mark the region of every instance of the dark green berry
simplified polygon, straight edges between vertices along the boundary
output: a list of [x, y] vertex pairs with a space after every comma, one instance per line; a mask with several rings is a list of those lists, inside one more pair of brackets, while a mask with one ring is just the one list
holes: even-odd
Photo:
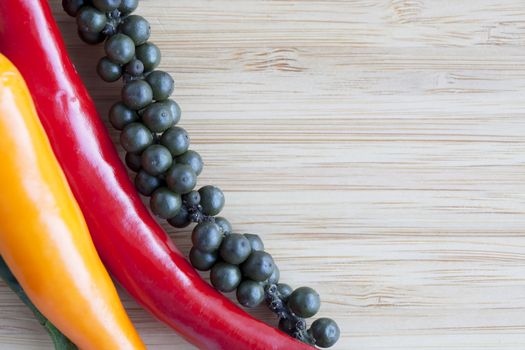
[[162, 174], [170, 168], [172, 164], [172, 157], [169, 151], [164, 146], [156, 144], [152, 144], [147, 148], [143, 151], [141, 158], [141, 164], [143, 169], [150, 175], [155, 176]]
[[[184, 203], [189, 206], [197, 206], [200, 202], [200, 195], [198, 191], [195, 191], [193, 190], [183, 195], [182, 198]], [[217, 224], [218, 224], [216, 220], [215, 222]]]
[[81, 7], [85, 5], [85, 0], [62, 0], [62, 6], [64, 10], [68, 15], [72, 17], [76, 17]]
[[190, 142], [189, 136], [187, 132], [182, 128], [174, 126], [165, 131], [161, 137], [160, 142], [163, 145], [168, 148], [173, 156], [178, 156], [182, 154], [188, 150]]
[[118, 80], [122, 75], [122, 69], [120, 65], [115, 63], [108, 58], [104, 57], [99, 60], [97, 67], [97, 73], [104, 81], [109, 82], [113, 82]]
[[138, 0], [121, 0], [120, 6], [118, 8], [122, 15], [124, 16], [129, 14], [136, 10], [136, 9], [138, 6]]
[[158, 216], [165, 219], [169, 219], [175, 216], [180, 209], [182, 204], [181, 197], [177, 194], [164, 187], [161, 187], [154, 191], [150, 200], [150, 206], [153, 213]]
[[119, 27], [122, 33], [130, 37], [134, 42], [138, 46], [143, 44], [149, 39], [150, 35], [150, 25], [148, 21], [144, 17], [136, 15], [131, 15], [126, 17]]
[[154, 70], [160, 63], [161, 58], [161, 54], [159, 49], [154, 43], [147, 42], [141, 45], [136, 48], [136, 57], [143, 62], [144, 66], [144, 71], [148, 72]]
[[91, 0], [94, 6], [99, 10], [103, 12], [110, 12], [116, 9], [120, 6], [121, 2], [121, 0]]
[[277, 284], [280, 278], [280, 271], [277, 265], [274, 265], [274, 268], [272, 273], [268, 279], [267, 282], [269, 284]]
[[213, 286], [218, 290], [222, 292], [230, 292], [236, 289], [240, 282], [242, 278], [241, 273], [239, 269], [236, 265], [229, 264], [224, 262], [218, 262], [211, 268], [210, 279]]
[[142, 118], [144, 123], [151, 131], [159, 133], [164, 131], [171, 127], [174, 123], [174, 119], [170, 110], [169, 107], [160, 103], [153, 103], [145, 109]]
[[118, 130], [121, 130], [127, 125], [138, 120], [139, 118], [138, 114], [133, 110], [129, 108], [122, 102], [117, 102], [110, 108], [109, 115], [109, 120], [113, 127]]
[[261, 304], [264, 300], [264, 290], [262, 286], [257, 282], [249, 280], [244, 280], [246, 281], [241, 282], [237, 289], [236, 296], [240, 304], [246, 307], [252, 308], [257, 306]]
[[313, 316], [319, 311], [320, 305], [320, 299], [319, 295], [316, 291], [309, 287], [300, 287], [293, 291], [288, 300], [288, 305], [293, 313], [298, 316], [304, 318], [308, 318]]
[[123, 147], [126, 151], [135, 153], [140, 152], [147, 148], [153, 141], [153, 137], [151, 133], [143, 124], [134, 122], [127, 125], [122, 131], [120, 137], [120, 142]]
[[245, 261], [251, 253], [251, 249], [250, 242], [241, 234], [232, 233], [224, 237], [219, 250], [221, 258], [228, 263], [238, 265]]
[[138, 153], [133, 153], [127, 152], [125, 158], [125, 162], [128, 167], [131, 171], [138, 172], [141, 168], [141, 155]]
[[101, 32], [97, 33], [92, 33], [84, 32], [80, 30], [78, 30], [78, 34], [81, 39], [81, 40], [90, 45], [94, 45], [98, 44], [102, 42], [106, 39], [106, 35]]
[[187, 151], [180, 155], [176, 158], [177, 163], [189, 165], [197, 175], [200, 175], [203, 169], [204, 164], [200, 154], [195, 151], [191, 150], [187, 150]]
[[195, 226], [192, 232], [192, 242], [194, 247], [204, 252], [211, 252], [216, 251], [219, 247], [221, 243], [223, 236], [218, 227], [218, 226], [213, 223], [209, 222], [201, 222]]
[[136, 110], [142, 109], [151, 103], [153, 98], [153, 94], [151, 88], [148, 83], [142, 80], [134, 80], [126, 83], [122, 89], [122, 99], [125, 104], [130, 108]]
[[78, 29], [82, 32], [94, 34], [99, 33], [103, 30], [107, 23], [107, 20], [105, 14], [89, 6], [84, 6], [78, 11], [76, 19], [78, 27]]
[[166, 100], [158, 103], [161, 103], [168, 106], [171, 112], [174, 119], [174, 120], [173, 124], [177, 124], [179, 121], [181, 117], [181, 109], [179, 105], [173, 100], [172, 99], [168, 99]]
[[184, 194], [190, 192], [195, 187], [197, 180], [197, 176], [189, 166], [181, 164], [174, 164], [169, 170], [166, 174], [166, 181], [170, 189], [175, 192], [180, 194]]
[[144, 66], [142, 62], [140, 60], [136, 59], [132, 59], [129, 63], [126, 64], [124, 69], [126, 73], [130, 74], [132, 76], [140, 76], [144, 71]]
[[182, 205], [180, 209], [175, 216], [169, 219], [168, 222], [171, 226], [178, 228], [183, 228], [188, 226], [191, 222], [190, 214], [187, 209], [186, 206]]
[[296, 323], [298, 323], [290, 318], [284, 317], [279, 319], [278, 328], [279, 329], [284, 332], [290, 335], [296, 330]]
[[162, 181], [158, 177], [150, 175], [145, 170], [140, 170], [136, 175], [134, 184], [138, 192], [145, 196], [151, 196], [154, 191], [162, 185]]
[[287, 301], [289, 297], [292, 293], [293, 292], [293, 288], [287, 284], [282, 283], [278, 283], [277, 286], [277, 290], [281, 299], [285, 302]]
[[[232, 226], [228, 220], [223, 217], [215, 217], [215, 222], [219, 227], [224, 234], [228, 234], [232, 233]], [[200, 194], [199, 197], [200, 199]]]
[[168, 99], [174, 90], [174, 81], [170, 74], [164, 71], [156, 70], [147, 75], [146, 80], [150, 85], [153, 91], [153, 98], [158, 101], [162, 101]]
[[125, 64], [131, 61], [135, 53], [135, 45], [133, 41], [129, 36], [119, 33], [112, 36], [106, 41], [105, 46], [105, 51], [110, 60], [116, 63], [121, 64]]
[[243, 264], [241, 269], [244, 275], [251, 279], [255, 281], [265, 281], [270, 277], [273, 272], [274, 268], [274, 263], [273, 259], [270, 254], [262, 251], [253, 251]]
[[338, 340], [340, 336], [340, 330], [336, 322], [329, 318], [319, 318], [313, 322], [308, 332], [315, 340], [315, 345], [322, 348], [327, 348], [333, 346]]
[[217, 187], [208, 185], [198, 189], [201, 196], [201, 201], [202, 211], [205, 215], [214, 216], [220, 212], [224, 206], [225, 202], [224, 193]]
[[189, 254], [189, 258], [192, 265], [195, 269], [202, 271], [207, 271], [211, 269], [217, 261], [218, 257], [218, 252], [203, 252], [199, 250], [194, 247], [192, 247]]
[[264, 251], [264, 244], [259, 235], [246, 233], [246, 234], [243, 235], [250, 241], [250, 246], [251, 244], [252, 251]]

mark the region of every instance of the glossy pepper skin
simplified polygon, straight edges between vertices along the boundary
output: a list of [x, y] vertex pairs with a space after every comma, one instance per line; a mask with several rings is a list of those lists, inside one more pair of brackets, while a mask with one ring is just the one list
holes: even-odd
[[0, 55], [0, 156], [2, 163], [0, 176], [0, 253], [27, 294], [40, 311], [77, 345], [84, 350], [117, 349], [140, 350], [145, 349], [126, 314], [111, 280], [97, 254], [84, 219], [57, 161], [37, 115], [27, 87], [18, 71], [4, 56]]
[[13, 61], [25, 76], [34, 99], [39, 115], [61, 165], [84, 214], [96, 247], [106, 267], [134, 298], [157, 317], [172, 327], [188, 340], [202, 349], [247, 350], [288, 350], [309, 349], [313, 347], [300, 342], [252, 317], [216, 291], [199, 276], [147, 210], [128, 177], [125, 169], [86, 90], [71, 63], [46, 0], [0, 0], [0, 50]]

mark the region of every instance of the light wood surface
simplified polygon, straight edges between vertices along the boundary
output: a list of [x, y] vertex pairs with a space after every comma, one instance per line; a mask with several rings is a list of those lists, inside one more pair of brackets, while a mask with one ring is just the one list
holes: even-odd
[[[282, 279], [295, 286], [308, 285], [318, 289], [324, 301], [319, 315], [334, 317], [342, 327], [342, 338], [334, 349], [343, 350], [490, 350], [525, 350], [525, 3], [521, 0], [280, 0], [143, 0], [138, 12], [150, 20], [153, 29], [152, 40], [160, 45], [163, 55], [162, 67], [175, 75], [176, 97], [184, 109], [181, 125], [191, 132], [193, 148], [202, 154], [207, 165], [198, 183], [219, 185], [228, 195], [225, 213], [238, 231], [260, 233], [282, 269]], [[52, 349], [47, 336], [27, 310], [2, 283], [0, 287], [0, 349]], [[94, 76], [94, 66], [103, 49], [82, 45], [76, 36], [74, 20], [62, 14], [59, 0], [51, 1], [70, 53], [104, 117], [110, 104], [118, 98], [119, 84], [103, 84]], [[194, 348], [138, 307], [123, 291], [124, 304], [151, 350]], [[189, 230], [175, 231], [167, 227], [181, 251], [189, 251]], [[271, 313], [261, 309], [254, 314], [273, 324]]]

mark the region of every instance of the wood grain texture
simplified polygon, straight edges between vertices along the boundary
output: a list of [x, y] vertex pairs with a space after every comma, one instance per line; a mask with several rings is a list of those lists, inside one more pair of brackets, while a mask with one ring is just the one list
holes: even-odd
[[[159, 44], [163, 53], [162, 68], [175, 75], [176, 97], [184, 109], [181, 125], [189, 130], [194, 148], [202, 154], [207, 165], [198, 183], [219, 185], [227, 193], [227, 207], [224, 212], [238, 230], [260, 233], [282, 269], [282, 279], [295, 286], [310, 285], [319, 291], [324, 302], [319, 316], [333, 316], [342, 327], [342, 338], [334, 349], [343, 350], [474, 350], [517, 350], [525, 348], [525, 47], [525, 3], [520, 0], [213, 0], [143, 0], [138, 12], [150, 20], [153, 31], [152, 40]], [[13, 294], [2, 284], [0, 288], [0, 349], [51, 349], [47, 336]], [[51, 1], [69, 50], [104, 119], [109, 105], [118, 98], [119, 85], [99, 83], [93, 68], [103, 49], [84, 46], [76, 37], [74, 21], [62, 14], [59, 0]], [[123, 291], [124, 304], [151, 350], [194, 349], [138, 307]], [[177, 231], [166, 227], [184, 253], [189, 251], [189, 230]], [[275, 322], [269, 313], [259, 309], [253, 313], [271, 323]]]

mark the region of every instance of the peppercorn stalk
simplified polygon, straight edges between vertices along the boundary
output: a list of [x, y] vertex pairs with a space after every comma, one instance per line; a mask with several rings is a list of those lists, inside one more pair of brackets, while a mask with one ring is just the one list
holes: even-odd
[[248, 236], [233, 233], [230, 223], [224, 218], [218, 216], [225, 203], [224, 193], [215, 186], [205, 186], [196, 191], [197, 177], [203, 169], [203, 161], [198, 153], [189, 149], [190, 141], [188, 133], [182, 128], [175, 126], [180, 120], [181, 110], [178, 104], [170, 98], [174, 90], [174, 80], [167, 72], [156, 69], [160, 63], [161, 55], [157, 46], [150, 42], [150, 25], [144, 17], [130, 14], [138, 7], [138, 0], [97, 0], [90, 6], [80, 0], [63, 0], [65, 12], [77, 19], [80, 37], [88, 44], [96, 44], [105, 41], [104, 45], [106, 56], [100, 59], [97, 66], [97, 74], [108, 83], [123, 79], [122, 101], [114, 104], [109, 112], [110, 123], [120, 132], [120, 143], [127, 152], [125, 159], [129, 168], [136, 173], [135, 186], [139, 193], [150, 198], [150, 208], [155, 215], [166, 220], [176, 228], [186, 227], [192, 222], [197, 223], [192, 232], [193, 247], [190, 252], [190, 261], [195, 268], [204, 271], [211, 270], [210, 277], [213, 286], [221, 292], [237, 291], [237, 299], [244, 307], [255, 307], [266, 301], [267, 306], [279, 317], [279, 329], [308, 344], [328, 347], [334, 344], [339, 336], [339, 328], [333, 320], [324, 318], [316, 321], [307, 329], [305, 318], [315, 315], [320, 307], [320, 297], [312, 288], [304, 287], [293, 290], [288, 285], [279, 283], [279, 271], [270, 254], [264, 252], [264, 245], [257, 235]]

